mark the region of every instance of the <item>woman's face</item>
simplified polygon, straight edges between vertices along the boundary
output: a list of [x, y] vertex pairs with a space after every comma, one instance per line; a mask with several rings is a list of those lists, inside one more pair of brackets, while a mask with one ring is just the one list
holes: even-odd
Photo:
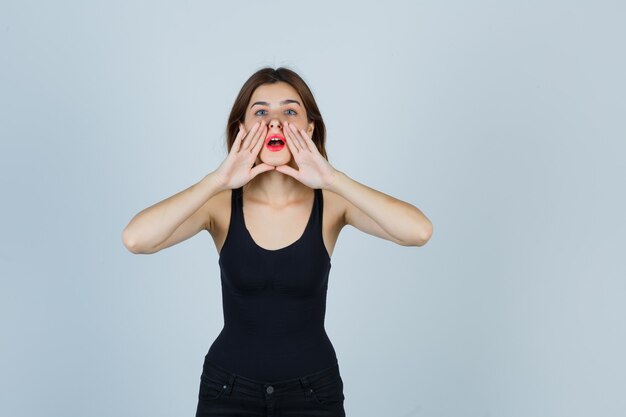
[[[269, 165], [276, 166], [287, 164], [296, 167], [283, 131], [285, 121], [300, 129], [304, 129], [311, 138], [314, 130], [314, 122], [307, 123], [306, 110], [303, 106], [302, 100], [295, 89], [286, 82], [277, 82], [272, 84], [265, 84], [257, 87], [252, 96], [247, 108], [244, 120], [244, 124], [246, 131], [250, 130], [256, 122], [265, 122], [267, 130], [263, 145], [257, 157], [256, 163], [264, 162]], [[267, 138], [274, 134], [280, 134], [284, 139], [284, 145], [280, 150], [272, 151], [267, 145]]]

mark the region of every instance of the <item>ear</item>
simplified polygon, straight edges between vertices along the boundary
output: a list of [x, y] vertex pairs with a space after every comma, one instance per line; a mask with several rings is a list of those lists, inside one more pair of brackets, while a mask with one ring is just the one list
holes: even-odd
[[309, 123], [308, 122], [307, 130], [307, 134], [310, 136], [308, 137], [312, 137], [314, 129], [315, 126], [313, 121]]

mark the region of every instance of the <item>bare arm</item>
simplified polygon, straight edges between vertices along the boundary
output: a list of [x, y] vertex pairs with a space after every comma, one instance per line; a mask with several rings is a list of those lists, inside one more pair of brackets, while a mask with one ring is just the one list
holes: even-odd
[[202, 180], [188, 188], [166, 199], [143, 210], [134, 216], [122, 232], [122, 240], [127, 249], [136, 254], [151, 254], [185, 240], [204, 229], [211, 230], [211, 208], [209, 203], [212, 197], [224, 190], [237, 188], [245, 184], [259, 174], [274, 169], [274, 166], [263, 163], [253, 166], [255, 160], [263, 144], [267, 129], [265, 122], [259, 122], [254, 124], [251, 130], [247, 131], [242, 123], [228, 155], [216, 170], [205, 176]]
[[214, 171], [205, 176], [201, 181], [174, 195], [141, 211], [133, 217], [122, 233], [122, 239], [125, 246], [128, 250], [136, 254], [150, 254], [187, 239], [204, 229], [208, 229], [208, 223], [210, 219], [207, 202], [215, 195], [227, 188]]
[[417, 207], [376, 190], [354, 180], [341, 171], [336, 171], [336, 178], [328, 189], [344, 197], [347, 201], [345, 216], [345, 224], [349, 224], [364, 232], [389, 240], [404, 246], [423, 246], [431, 237], [433, 230], [433, 226], [430, 220]]
[[344, 224], [349, 224], [364, 232], [386, 239], [405, 246], [422, 246], [430, 239], [433, 229], [432, 222], [415, 206], [369, 187], [354, 180], [342, 172], [337, 170], [322, 156], [309, 135], [304, 129], [298, 130], [296, 124], [285, 122], [283, 131], [288, 145], [299, 168], [298, 170], [288, 165], [277, 166], [276, 170], [291, 176], [308, 186], [312, 188], [323, 188], [341, 196], [346, 201], [343, 219]]

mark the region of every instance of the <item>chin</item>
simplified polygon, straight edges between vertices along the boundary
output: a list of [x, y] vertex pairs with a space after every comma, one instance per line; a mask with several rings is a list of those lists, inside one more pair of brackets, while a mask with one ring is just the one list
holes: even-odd
[[288, 152], [279, 151], [281, 152], [273, 152], [263, 149], [260, 153], [257, 158], [257, 164], [262, 162], [268, 165], [275, 166], [285, 165], [289, 163], [291, 159], [291, 154]]

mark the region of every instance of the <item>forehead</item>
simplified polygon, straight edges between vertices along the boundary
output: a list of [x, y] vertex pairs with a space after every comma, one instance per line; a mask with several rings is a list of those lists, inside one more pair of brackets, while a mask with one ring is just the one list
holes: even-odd
[[302, 102], [301, 98], [295, 89], [287, 83], [283, 82], [277, 82], [272, 84], [264, 84], [256, 88], [251, 97], [250, 103], [257, 101], [265, 101], [273, 105], [278, 105], [279, 102], [286, 99], [293, 99]]

